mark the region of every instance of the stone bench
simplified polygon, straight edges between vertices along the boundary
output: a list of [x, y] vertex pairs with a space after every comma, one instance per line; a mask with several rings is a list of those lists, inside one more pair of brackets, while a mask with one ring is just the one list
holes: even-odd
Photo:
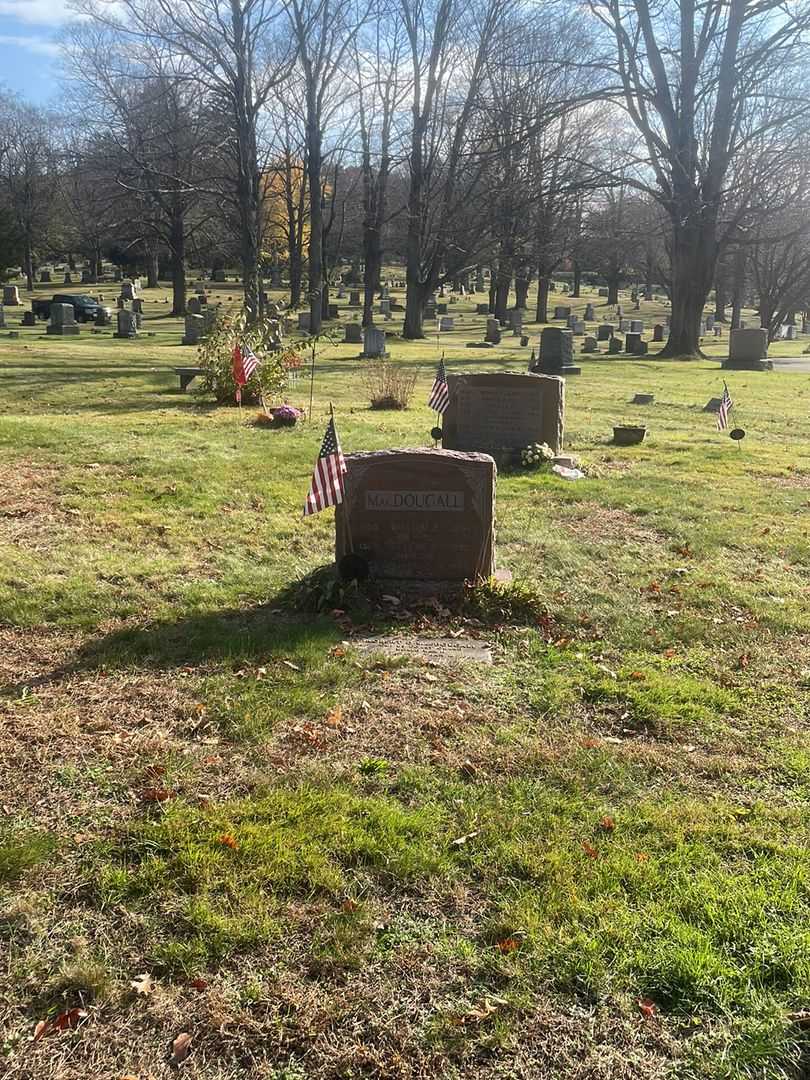
[[204, 369], [199, 367], [175, 367], [174, 370], [179, 377], [181, 390], [185, 391], [194, 378], [198, 377], [204, 373]]

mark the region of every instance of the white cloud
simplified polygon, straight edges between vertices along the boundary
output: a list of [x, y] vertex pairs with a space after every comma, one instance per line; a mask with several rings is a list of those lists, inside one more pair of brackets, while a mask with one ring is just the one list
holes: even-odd
[[9, 46], [17, 48], [27, 49], [32, 52], [49, 56], [58, 56], [60, 51], [59, 45], [54, 42], [45, 41], [39, 38], [16, 35], [6, 35], [0, 34], [0, 46]]
[[0, 16], [7, 17], [26, 23], [51, 26], [56, 27], [67, 20], [71, 16], [66, 0], [0, 0]]

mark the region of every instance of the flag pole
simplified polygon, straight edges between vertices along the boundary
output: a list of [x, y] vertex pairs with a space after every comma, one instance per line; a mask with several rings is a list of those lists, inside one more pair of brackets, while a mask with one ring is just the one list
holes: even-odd
[[[352, 552], [354, 551], [353, 539], [351, 531], [348, 509], [346, 509], [343, 514], [343, 523], [349, 551]], [[329, 404], [330, 416], [333, 423], [334, 423], [334, 410], [332, 401], [330, 400]], [[346, 486], [344, 481], [344, 491]], [[335, 430], [336, 438], [337, 434]]]

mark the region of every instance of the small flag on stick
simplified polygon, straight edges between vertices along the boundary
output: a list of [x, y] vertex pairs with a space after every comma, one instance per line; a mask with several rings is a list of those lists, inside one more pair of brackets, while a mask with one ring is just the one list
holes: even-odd
[[724, 382], [724, 389], [717, 415], [717, 427], [718, 431], [723, 431], [728, 427], [730, 410], [733, 408], [733, 402], [727, 386]]
[[439, 363], [433, 386], [428, 400], [428, 404], [431, 409], [443, 414], [446, 410], [449, 404], [449, 393], [443, 357]]
[[321, 511], [327, 507], [342, 504], [344, 491], [344, 477], [347, 470], [345, 462], [340, 446], [333, 416], [329, 421], [320, 451], [314, 467], [310, 489], [306, 499], [303, 515], [307, 516]]
[[236, 387], [236, 401], [241, 405], [241, 389], [248, 381], [259, 365], [259, 359], [248, 345], [236, 343], [232, 356], [232, 372]]

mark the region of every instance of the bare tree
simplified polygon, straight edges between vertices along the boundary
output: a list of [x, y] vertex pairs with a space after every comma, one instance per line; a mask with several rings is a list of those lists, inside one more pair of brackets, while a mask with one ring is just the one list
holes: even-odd
[[[720, 217], [730, 168], [764, 132], [778, 129], [809, 110], [807, 94], [784, 77], [787, 66], [795, 73], [803, 61], [810, 9], [805, 1], [787, 7], [779, 0], [665, 0], [651, 7], [647, 0], [590, 0], [591, 9], [612, 38], [614, 55], [611, 66], [625, 110], [640, 136], [642, 148], [635, 157], [639, 168], [633, 181], [659, 201], [669, 219], [672, 309], [669, 339], [661, 356], [699, 355], [699, 321], [713, 278], [719, 247]], [[776, 69], [780, 72], [781, 91], [765, 102], [763, 97]]]

